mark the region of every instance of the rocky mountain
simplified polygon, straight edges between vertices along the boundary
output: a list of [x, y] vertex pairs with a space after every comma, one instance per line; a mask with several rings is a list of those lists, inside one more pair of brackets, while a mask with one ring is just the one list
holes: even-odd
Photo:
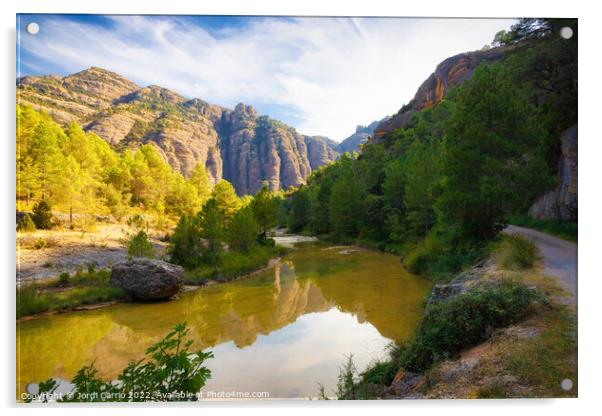
[[421, 84], [412, 100], [401, 108], [398, 113], [382, 121], [374, 130], [374, 141], [378, 142], [384, 135], [391, 131], [405, 126], [416, 112], [433, 107], [442, 100], [448, 90], [470, 78], [479, 64], [485, 61], [494, 61], [503, 57], [510, 47], [497, 47], [491, 49], [462, 53], [446, 59], [437, 66], [434, 72]]
[[[515, 46], [503, 46], [490, 49], [458, 54], [442, 61], [431, 75], [421, 84], [412, 100], [401, 108], [398, 113], [379, 122], [375, 128], [370, 140], [377, 143], [388, 133], [395, 129], [404, 127], [409, 123], [413, 115], [419, 111], [433, 107], [440, 102], [451, 87], [458, 85], [470, 78], [480, 63], [495, 61], [516, 50]], [[577, 181], [578, 163], [577, 159], [578, 137], [577, 125], [575, 124], [562, 132], [560, 136], [560, 143], [561, 153], [558, 160], [557, 172], [559, 179], [559, 184], [557, 188], [539, 197], [530, 208], [528, 212], [530, 217], [542, 219], [554, 219], [568, 221], [576, 221], [578, 214], [578, 192]]]
[[17, 99], [19, 103], [31, 105], [34, 109], [47, 111], [61, 125], [76, 120], [88, 131], [93, 132], [117, 148], [134, 148], [144, 143], [153, 144], [172, 167], [185, 175], [189, 174], [197, 163], [203, 163], [213, 181], [223, 178], [231, 181], [239, 194], [255, 193], [266, 180], [275, 191], [303, 183], [312, 170], [335, 160], [339, 156], [336, 143], [324, 137], [302, 135], [293, 128], [266, 116], [259, 116], [254, 108], [241, 103], [232, 110], [208, 103], [197, 98], [188, 99], [170, 90], [154, 85], [142, 87], [115, 73], [99, 68], [91, 68], [65, 77], [53, 76], [26, 76], [17, 80]]
[[337, 150], [341, 153], [348, 152], [359, 151], [361, 145], [367, 142], [373, 134], [376, 127], [388, 118], [384, 118], [386, 119], [374, 121], [366, 126], [358, 125], [355, 132], [351, 135], [345, 139], [338, 145]]

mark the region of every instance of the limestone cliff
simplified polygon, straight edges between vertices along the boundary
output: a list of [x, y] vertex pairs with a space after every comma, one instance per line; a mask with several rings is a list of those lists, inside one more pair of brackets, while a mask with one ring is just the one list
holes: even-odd
[[223, 178], [231, 181], [239, 194], [255, 193], [266, 180], [274, 190], [301, 185], [313, 169], [333, 161], [338, 157], [335, 143], [324, 137], [302, 135], [289, 126], [265, 116], [260, 117], [252, 107], [240, 103], [233, 111], [196, 98], [190, 100], [170, 90], [154, 85], [142, 87], [113, 72], [94, 67], [69, 76], [27, 76], [17, 80], [17, 99], [19, 103], [31, 105], [35, 109], [45, 111], [61, 124], [77, 121], [84, 127], [118, 148], [134, 148], [144, 143], [153, 144], [172, 167], [187, 176], [198, 163], [204, 164], [213, 182]]
[[539, 219], [558, 219], [568, 221], [577, 221], [578, 213], [578, 146], [578, 132], [577, 125], [574, 125], [562, 132], [560, 137], [561, 145], [561, 155], [559, 161], [558, 171], [560, 183], [556, 189], [540, 197], [531, 207], [528, 212], [529, 216]]
[[508, 47], [498, 47], [492, 49], [463, 53], [447, 58], [436, 67], [435, 72], [428, 77], [418, 89], [413, 99], [401, 108], [398, 113], [380, 123], [374, 130], [374, 141], [378, 142], [384, 135], [396, 129], [406, 126], [416, 112], [433, 107], [443, 99], [447, 91], [452, 87], [460, 84], [471, 77], [477, 67], [481, 62], [498, 60], [508, 51]]

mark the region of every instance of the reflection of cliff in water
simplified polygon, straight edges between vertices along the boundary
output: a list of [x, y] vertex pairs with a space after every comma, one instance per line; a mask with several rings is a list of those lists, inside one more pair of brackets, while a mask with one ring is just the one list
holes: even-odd
[[[309, 313], [326, 311], [336, 306], [340, 311], [355, 315], [360, 323], [368, 321], [386, 338], [400, 340], [409, 335], [418, 318], [420, 302], [428, 290], [428, 282], [404, 272], [396, 258], [371, 251], [348, 252], [341, 248], [325, 248], [317, 246], [296, 250], [273, 268], [247, 278], [225, 284], [211, 285], [183, 295], [172, 302], [140, 304], [124, 304], [101, 310], [56, 315], [19, 323], [18, 361], [21, 371], [19, 383], [22, 389], [28, 382], [44, 380], [50, 377], [71, 378], [79, 368], [94, 361], [101, 377], [113, 377], [131, 361], [141, 358], [147, 348], [169, 332], [176, 323], [186, 321], [189, 326], [194, 348], [204, 349], [232, 341], [240, 349], [254, 344], [259, 335], [267, 335], [294, 322], [301, 316]], [[300, 342], [292, 336], [287, 343]], [[338, 337], [343, 335], [334, 333], [327, 336]], [[324, 344], [326, 349], [329, 341], [325, 339]]]
[[122, 305], [102, 311], [93, 311], [60, 315], [22, 323], [20, 337], [20, 361], [23, 379], [33, 368], [39, 380], [52, 376], [69, 378], [81, 367], [93, 361], [101, 376], [114, 377], [128, 362], [140, 358], [147, 347], [162, 338], [177, 322], [186, 321], [191, 329], [190, 335], [194, 342], [193, 347], [202, 349], [230, 341], [240, 348], [252, 345], [260, 333], [266, 335], [291, 323], [303, 314], [328, 310], [333, 306], [323, 298], [318, 288], [309, 281], [296, 280], [291, 262], [282, 262], [271, 270], [248, 279], [229, 284], [209, 286], [198, 291], [184, 295], [176, 301], [165, 303]]

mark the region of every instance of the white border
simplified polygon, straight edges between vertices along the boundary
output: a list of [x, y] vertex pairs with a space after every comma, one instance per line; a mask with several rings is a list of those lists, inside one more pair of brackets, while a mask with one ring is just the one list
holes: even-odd
[[[164, 405], [127, 407], [120, 410], [135, 414], [197, 413], [226, 414], [238, 411], [254, 414], [295, 414], [343, 412], [350, 414], [413, 412], [423, 414], [467, 415], [472, 414], [503, 415], [528, 411], [555, 415], [589, 413], [595, 408], [600, 408], [598, 388], [601, 384], [600, 351], [601, 341], [599, 319], [601, 312], [595, 306], [600, 303], [601, 281], [598, 238], [602, 235], [599, 210], [602, 205], [600, 194], [602, 176], [599, 168], [602, 149], [599, 118], [602, 110], [599, 103], [601, 97], [599, 29], [602, 17], [592, 1], [585, 2], [548, 0], [544, 1], [509, 0], [497, 1], [442, 0], [397, 2], [382, 0], [231, 0], [209, 1], [195, 0], [101, 0], [96, 2], [68, 0], [20, 0], [17, 4], [1, 1], [2, 39], [2, 96], [0, 102], [3, 131], [0, 170], [2, 177], [2, 231], [3, 281], [2, 358], [1, 399], [10, 414], [20, 410], [13, 403], [15, 387], [14, 254], [14, 217], [15, 41], [15, 13], [96, 13], [129, 14], [203, 14], [390, 16], [461, 17], [579, 17], [579, 95], [580, 165], [579, 310], [579, 399], [557, 400], [449, 401], [329, 403], [202, 403], [199, 407], [179, 406], [177, 410], [166, 410]], [[63, 406], [59, 408], [29, 408], [27, 413], [60, 414], [81, 414], [81, 409]], [[85, 410], [90, 415], [106, 415], [107, 406], [96, 406]]]

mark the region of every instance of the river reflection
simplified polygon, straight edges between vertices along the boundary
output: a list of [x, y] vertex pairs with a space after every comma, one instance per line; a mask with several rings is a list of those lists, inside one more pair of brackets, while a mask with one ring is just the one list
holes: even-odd
[[70, 379], [80, 367], [94, 361], [100, 377], [113, 378], [130, 361], [140, 359], [147, 347], [159, 340], [178, 322], [186, 321], [190, 326], [195, 348], [210, 348], [216, 357], [207, 362], [214, 375], [204, 390], [247, 391], [268, 391], [271, 397], [292, 398], [316, 396], [318, 383], [324, 384], [327, 392], [334, 389], [339, 366], [351, 352], [359, 369], [384, 355], [385, 346], [392, 341], [398, 342], [410, 336], [420, 314], [420, 305], [429, 288], [429, 282], [403, 271], [396, 257], [368, 250], [353, 251], [346, 247], [307, 246], [296, 250], [273, 268], [239, 281], [205, 287], [194, 292], [185, 294], [175, 301], [151, 304], [126, 304], [100, 310], [56, 315], [18, 323], [17, 352], [18, 387], [21, 392], [28, 383], [44, 380], [50, 377]]

